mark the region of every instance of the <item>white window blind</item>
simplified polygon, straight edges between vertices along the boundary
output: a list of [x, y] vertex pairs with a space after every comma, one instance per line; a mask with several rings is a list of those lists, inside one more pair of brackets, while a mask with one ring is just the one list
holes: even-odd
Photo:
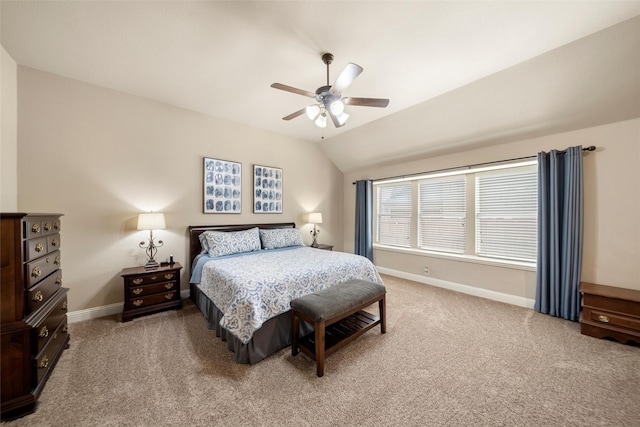
[[466, 179], [464, 175], [443, 178], [419, 181], [419, 196], [418, 247], [423, 249], [455, 253], [465, 253], [466, 205]]
[[501, 258], [525, 261], [535, 261], [537, 248], [537, 172], [535, 166], [522, 167], [476, 174], [476, 254], [480, 256]]
[[378, 220], [377, 239], [378, 243], [390, 245], [409, 247], [411, 242], [412, 193], [412, 186], [410, 182], [405, 182], [378, 186], [378, 192], [377, 196], [378, 204]]

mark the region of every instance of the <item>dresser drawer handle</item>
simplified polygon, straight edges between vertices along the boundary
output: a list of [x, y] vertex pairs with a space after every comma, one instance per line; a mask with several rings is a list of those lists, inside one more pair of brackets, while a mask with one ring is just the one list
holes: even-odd
[[169, 274], [165, 274], [165, 276], [164, 276], [166, 280], [169, 280], [173, 278], [174, 276], [174, 274], [172, 273], [167, 273]]
[[165, 286], [166, 289], [168, 290], [173, 288], [174, 284], [175, 283], [166, 283]]
[[41, 271], [39, 267], [37, 266], [35, 266], [32, 270], [31, 276], [35, 278], [37, 278], [41, 275]]
[[61, 262], [61, 258], [60, 256], [56, 256], [55, 261], [54, 259], [54, 264], [58, 266], [60, 266]]
[[45, 369], [47, 368], [49, 364], [49, 360], [47, 356], [45, 354], [42, 359], [39, 365], [39, 368]]
[[44, 245], [43, 247], [42, 243], [37, 243], [35, 247], [35, 251], [38, 252], [38, 253], [43, 251], [44, 249]]
[[44, 297], [41, 291], [37, 291], [34, 295], [33, 297], [33, 301], [38, 302], [42, 302], [44, 298]]
[[65, 325], [62, 330], [62, 332], [66, 334], [68, 331], [68, 325]]
[[40, 231], [40, 225], [38, 224], [33, 224], [31, 228], [31, 232], [35, 234], [39, 233]]
[[132, 291], [134, 295], [140, 295], [143, 291], [143, 289], [141, 288], [136, 288], [132, 290]]
[[141, 278], [137, 278], [132, 281], [135, 285], [138, 285], [142, 283], [143, 281], [143, 279]]
[[157, 276], [152, 276], [151, 279], [153, 281], [157, 280]]
[[68, 302], [65, 300], [62, 305], [61, 310], [63, 311], [67, 311], [68, 306]]
[[59, 286], [62, 284], [62, 278], [59, 274], [56, 279], [55, 284]]
[[174, 295], [173, 291], [172, 293], [165, 294], [165, 299], [167, 299], [168, 300], [173, 299]]
[[48, 230], [49, 232], [52, 228], [51, 224], [47, 223], [45, 223], [44, 226], [44, 230], [48, 232]]
[[59, 230], [60, 228], [60, 224], [58, 222], [54, 222], [53, 228], [55, 229], [53, 230]]
[[609, 317], [604, 315], [599, 315], [598, 320], [604, 323], [609, 323]]
[[57, 239], [52, 239], [51, 245], [54, 247], [58, 246], [59, 242]]
[[42, 338], [47, 338], [49, 334], [48, 328], [45, 326], [43, 326], [39, 334], [39, 337]]
[[138, 300], [133, 301], [133, 305], [137, 307], [138, 307], [143, 304], [143, 300], [140, 299]]

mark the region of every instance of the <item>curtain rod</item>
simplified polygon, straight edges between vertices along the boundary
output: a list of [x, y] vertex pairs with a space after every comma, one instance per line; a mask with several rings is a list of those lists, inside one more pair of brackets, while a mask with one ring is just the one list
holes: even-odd
[[[522, 160], [532, 159], [537, 158], [537, 154], [532, 156], [529, 156], [516, 158], [493, 161], [454, 167], [440, 169], [428, 171], [395, 176], [382, 178], [372, 179], [373, 182], [392, 179], [400, 179], [409, 177], [422, 175], [432, 173], [442, 172], [460, 169], [469, 168], [493, 164]], [[595, 151], [597, 147], [593, 146], [588, 146], [590, 147], [583, 148], [582, 151]], [[560, 153], [565, 153], [567, 150], [555, 150]], [[355, 185], [356, 181], [351, 184]]]

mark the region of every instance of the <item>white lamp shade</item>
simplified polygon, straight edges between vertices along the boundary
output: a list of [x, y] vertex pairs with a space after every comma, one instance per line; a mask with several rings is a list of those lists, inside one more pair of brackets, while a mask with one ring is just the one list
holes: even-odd
[[314, 224], [320, 224], [323, 222], [322, 219], [322, 214], [318, 212], [319, 213], [309, 213], [308, 218], [308, 222]]
[[165, 218], [163, 213], [144, 213], [138, 215], [137, 230], [157, 230], [166, 228]]
[[306, 107], [306, 113], [310, 120], [314, 120], [318, 115], [320, 113], [320, 109], [318, 105], [311, 105]]
[[319, 115], [315, 121], [315, 123], [318, 127], [323, 128], [325, 128], [327, 125], [327, 119], [325, 115]]
[[344, 104], [342, 101], [338, 100], [333, 102], [330, 106], [331, 111], [334, 115], [338, 116], [342, 114], [344, 111]]

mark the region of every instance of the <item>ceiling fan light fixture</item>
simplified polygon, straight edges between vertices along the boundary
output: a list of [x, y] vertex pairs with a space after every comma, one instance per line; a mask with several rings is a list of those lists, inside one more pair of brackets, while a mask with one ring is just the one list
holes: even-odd
[[342, 114], [344, 111], [344, 107], [345, 107], [344, 103], [340, 100], [335, 100], [337, 101], [332, 102], [330, 106], [331, 111], [334, 115], [338, 116]]
[[343, 113], [337, 116], [336, 117], [340, 125], [344, 125], [349, 117], [349, 114], [343, 112]]
[[319, 115], [315, 121], [315, 123], [318, 127], [323, 128], [325, 128], [327, 124], [327, 119], [326, 115], [322, 114], [324, 115]]
[[320, 107], [317, 105], [310, 105], [305, 108], [307, 116], [311, 120], [313, 120], [319, 115], [320, 111]]

